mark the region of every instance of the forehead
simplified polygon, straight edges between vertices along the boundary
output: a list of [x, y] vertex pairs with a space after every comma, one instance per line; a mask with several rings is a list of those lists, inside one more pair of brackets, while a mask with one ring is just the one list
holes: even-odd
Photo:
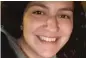
[[61, 7], [68, 7], [73, 8], [73, 2], [72, 1], [68, 2], [70, 1], [35, 1], [28, 3], [27, 7], [28, 5], [28, 7], [35, 6], [43, 6], [44, 5], [48, 7], [50, 6], [50, 7], [54, 6], [57, 7], [61, 6], [59, 7], [63, 6]]
[[74, 2], [72, 1], [68, 2], [70, 1], [31, 1], [33, 2], [29, 2], [25, 10], [25, 12], [30, 8], [34, 7], [35, 5], [36, 7], [36, 8], [40, 7], [50, 10], [54, 11], [53, 10], [55, 11], [60, 10], [58, 9], [71, 11], [73, 12], [74, 10]]

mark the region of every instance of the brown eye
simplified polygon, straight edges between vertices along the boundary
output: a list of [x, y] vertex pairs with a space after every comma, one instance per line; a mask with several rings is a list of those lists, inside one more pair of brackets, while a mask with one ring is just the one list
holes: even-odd
[[41, 11], [34, 11], [33, 14], [39, 15], [43, 15], [45, 13]]
[[69, 19], [71, 18], [67, 15], [60, 15], [59, 18], [68, 19]]

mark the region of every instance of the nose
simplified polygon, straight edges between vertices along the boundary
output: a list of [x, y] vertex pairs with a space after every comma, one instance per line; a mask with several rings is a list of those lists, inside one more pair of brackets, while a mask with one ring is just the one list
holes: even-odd
[[52, 32], [57, 32], [59, 29], [59, 24], [57, 18], [54, 16], [50, 16], [49, 18], [48, 16], [47, 25], [47, 30], [51, 31]]

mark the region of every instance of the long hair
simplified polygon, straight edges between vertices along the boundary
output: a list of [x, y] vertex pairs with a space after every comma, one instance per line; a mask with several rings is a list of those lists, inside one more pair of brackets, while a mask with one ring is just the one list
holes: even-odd
[[85, 50], [86, 48], [86, 30], [85, 32], [86, 28], [86, 22], [85, 13], [82, 7], [81, 2], [77, 1], [79, 2], [74, 2], [74, 22], [73, 20], [74, 24], [74, 27], [73, 32], [68, 42], [58, 54], [57, 53], [58, 58], [86, 58], [85, 54], [86, 54]]
[[[60, 58], [84, 58], [84, 57], [86, 53], [84, 51], [86, 47], [86, 35], [85, 37], [86, 33], [85, 31], [86, 29], [86, 24], [85, 13], [82, 7], [81, 2], [74, 2], [74, 27], [73, 32], [69, 40], [65, 46], [63, 47], [61, 51], [60, 50], [58, 54], [57, 52], [57, 57]], [[2, 17], [1, 15], [2, 22], [1, 20], [2, 23], [0, 24], [4, 25], [4, 27], [10, 34], [16, 38], [19, 38], [20, 37], [22, 33], [20, 29], [20, 26], [22, 22], [23, 13], [25, 9], [25, 8], [28, 3], [26, 0], [26, 2], [22, 1], [24, 2], [17, 2], [19, 1], [15, 2], [5, 2], [7, 1], [1, 3], [3, 4], [1, 5], [2, 9], [1, 8], [2, 12], [1, 13]]]
[[10, 2], [6, 1], [2, 1], [4, 2], [1, 2], [1, 17], [2, 21], [1, 19], [2, 24], [1, 22], [2, 28], [4, 25], [4, 29], [9, 32], [10, 35], [16, 38], [19, 38], [21, 36], [22, 32], [20, 29], [20, 25], [22, 24], [23, 16], [24, 9], [27, 7], [25, 6], [29, 3], [26, 1], [20, 1], [22, 2], [18, 1], [8, 1]]

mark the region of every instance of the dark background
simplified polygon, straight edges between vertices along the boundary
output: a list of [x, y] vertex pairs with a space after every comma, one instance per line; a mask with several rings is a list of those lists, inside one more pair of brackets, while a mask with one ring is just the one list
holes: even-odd
[[[86, 17], [84, 17], [86, 14], [86, 2], [82, 2], [82, 4], [84, 8], [85, 9], [81, 10], [80, 8], [76, 11], [80, 11], [79, 10], [83, 12], [80, 13], [81, 18], [79, 19], [85, 19], [83, 21], [77, 22], [81, 24], [78, 29], [76, 26], [77, 32], [78, 33], [74, 33], [74, 36], [76, 36], [76, 38], [70, 39], [63, 49], [58, 53], [58, 57], [61, 58], [86, 58]], [[20, 14], [24, 14], [23, 13], [23, 9], [21, 9], [21, 6], [24, 7], [23, 5], [20, 5], [24, 2], [2, 2], [1, 9], [1, 22], [2, 28], [3, 28], [7, 31], [8, 31], [10, 35], [16, 38], [16, 39], [20, 37], [21, 33], [20, 27], [22, 20], [21, 21], [22, 17], [21, 18], [18, 16], [23, 16]], [[6, 40], [6, 36], [2, 33], [1, 34], [1, 48], [2, 52], [1, 50], [2, 56], [2, 58], [16, 58], [12, 56], [15, 56], [13, 55], [13, 51], [10, 49], [8, 43], [9, 45], [7, 38]], [[18, 10], [22, 10], [21, 12]]]

